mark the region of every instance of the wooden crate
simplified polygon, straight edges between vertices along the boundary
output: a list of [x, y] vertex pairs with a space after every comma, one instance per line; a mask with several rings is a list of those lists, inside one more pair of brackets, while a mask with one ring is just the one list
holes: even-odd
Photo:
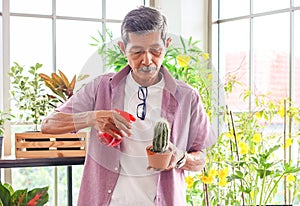
[[86, 155], [86, 143], [87, 133], [81, 132], [75, 134], [71, 133], [57, 135], [43, 134], [39, 132], [28, 132], [24, 133], [15, 133], [15, 150], [16, 154], [15, 154], [17, 158], [36, 158], [59, 157], [80, 157]]

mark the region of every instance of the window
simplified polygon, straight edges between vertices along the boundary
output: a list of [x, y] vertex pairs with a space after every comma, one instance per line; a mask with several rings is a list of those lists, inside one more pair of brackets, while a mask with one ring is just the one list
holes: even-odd
[[[281, 147], [278, 152], [271, 158], [282, 162], [291, 161], [293, 165], [298, 161], [297, 156], [290, 155], [299, 149], [299, 123], [294, 119], [288, 117], [289, 111], [285, 122], [283, 112], [283, 108], [277, 106], [285, 106], [282, 102], [291, 100], [298, 111], [300, 104], [300, 50], [299, 46], [300, 42], [300, 1], [262, 0], [247, 0], [241, 1], [237, 0], [215, 1], [212, 2], [212, 43], [211, 47], [213, 64], [217, 69], [218, 75], [222, 83], [227, 83], [228, 78], [235, 78], [239, 83], [234, 85], [231, 93], [225, 97], [225, 103], [233, 114], [233, 119], [238, 119], [235, 124], [245, 128], [249, 127], [248, 131], [264, 135], [265, 141], [260, 145], [282, 144], [287, 145], [285, 138], [293, 142], [291, 146]], [[291, 188], [287, 188], [285, 183], [281, 182], [279, 186], [278, 192], [275, 199], [276, 202], [291, 201], [291, 197], [296, 198], [292, 200], [298, 203], [300, 199], [290, 195], [286, 197], [287, 191], [291, 192]], [[237, 145], [244, 141], [250, 144], [253, 143], [254, 134], [237, 133], [236, 138], [233, 142]], [[269, 104], [267, 109], [271, 110], [275, 115], [269, 120], [259, 117], [260, 111], [267, 110], [260, 105], [266, 105], [271, 102], [276, 104], [276, 106]], [[232, 122], [229, 119], [229, 124], [225, 126], [227, 133], [231, 134], [233, 125], [228, 125]], [[254, 149], [248, 157], [256, 154]], [[256, 102], [265, 101], [264, 104], [260, 103], [256, 104]], [[245, 156], [241, 161], [247, 161]], [[257, 155], [263, 151], [260, 149]], [[248, 97], [243, 100], [244, 95]], [[254, 118], [255, 123], [251, 124]], [[259, 97], [268, 97], [263, 99]], [[251, 182], [246, 179], [245, 182]], [[299, 176], [299, 172], [295, 175]], [[286, 105], [289, 108], [288, 102]]]
[[298, 46], [299, 42], [299, 17], [300, 9], [298, 0], [294, 1], [294, 5], [290, 5], [290, 1], [283, 1], [257, 0], [249, 1], [228, 0], [226, 1], [213, 1], [212, 14], [213, 21], [212, 32], [212, 53], [215, 54], [213, 64], [218, 67], [218, 71], [221, 79], [225, 79], [225, 74], [229, 72], [237, 75], [237, 80], [243, 83], [243, 87], [237, 85], [232, 93], [227, 97], [226, 102], [231, 109], [235, 111], [253, 110], [253, 99], [246, 103], [242, 103], [236, 95], [241, 93], [245, 89], [250, 89], [253, 94], [265, 94], [271, 91], [274, 100], [278, 101], [283, 98], [290, 98], [299, 106], [300, 100], [299, 86], [300, 82], [299, 68], [300, 51]]

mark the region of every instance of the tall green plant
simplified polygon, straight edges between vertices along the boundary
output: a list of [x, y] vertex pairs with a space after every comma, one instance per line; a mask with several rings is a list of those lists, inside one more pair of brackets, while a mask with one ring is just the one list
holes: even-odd
[[11, 68], [9, 74], [11, 78], [11, 83], [12, 87], [10, 91], [16, 106], [18, 109], [15, 114], [16, 117], [18, 117], [18, 121], [32, 122], [34, 125], [34, 130], [38, 130], [38, 126], [42, 121], [43, 117], [52, 109], [49, 103], [51, 100], [46, 94], [46, 89], [43, 81], [39, 75], [39, 71], [43, 65], [38, 63], [33, 66], [27, 69], [15, 62]]

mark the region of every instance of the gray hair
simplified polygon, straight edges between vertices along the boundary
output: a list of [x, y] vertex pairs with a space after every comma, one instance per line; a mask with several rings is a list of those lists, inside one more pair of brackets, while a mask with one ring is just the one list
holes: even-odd
[[166, 18], [161, 12], [154, 8], [142, 6], [129, 12], [125, 17], [122, 23], [121, 30], [121, 35], [125, 48], [129, 40], [128, 32], [129, 33], [138, 33], [142, 35], [143, 34], [150, 32], [159, 31], [160, 29], [161, 33], [161, 37], [164, 43], [165, 43], [167, 30], [167, 20]]

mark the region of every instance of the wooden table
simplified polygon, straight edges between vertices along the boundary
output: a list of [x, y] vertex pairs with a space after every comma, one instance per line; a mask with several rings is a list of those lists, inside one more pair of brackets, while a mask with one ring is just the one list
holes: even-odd
[[16, 158], [12, 156], [5, 156], [0, 159], [0, 178], [1, 176], [1, 168], [14, 168], [31, 167], [35, 167], [56, 166], [67, 166], [67, 172], [68, 192], [68, 206], [72, 206], [72, 165], [80, 165], [84, 164], [85, 158], [86, 157], [68, 157], [46, 158]]

